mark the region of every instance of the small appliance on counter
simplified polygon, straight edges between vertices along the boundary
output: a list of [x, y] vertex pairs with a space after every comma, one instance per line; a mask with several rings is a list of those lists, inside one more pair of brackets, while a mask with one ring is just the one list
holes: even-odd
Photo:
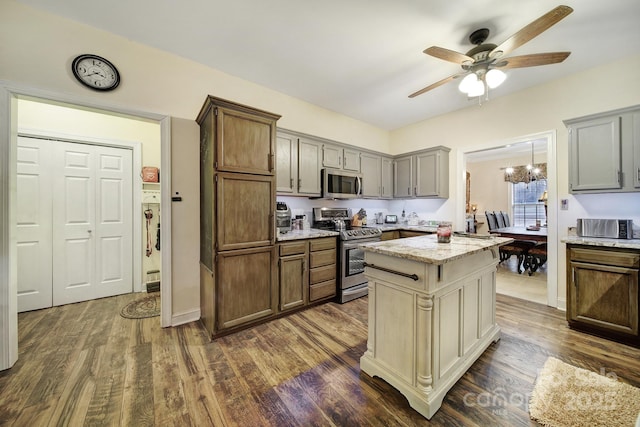
[[276, 226], [278, 234], [284, 234], [291, 230], [292, 223], [291, 216], [291, 211], [287, 204], [283, 202], [277, 202], [276, 207]]
[[596, 237], [603, 238], [626, 239], [633, 239], [633, 220], [617, 219], [577, 219], [577, 235], [580, 237]]

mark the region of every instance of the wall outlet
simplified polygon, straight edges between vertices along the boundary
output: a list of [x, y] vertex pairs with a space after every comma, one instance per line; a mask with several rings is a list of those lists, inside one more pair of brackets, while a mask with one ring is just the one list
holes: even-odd
[[568, 235], [571, 236], [576, 236], [577, 234], [577, 227], [571, 226], [569, 227], [568, 228]]
[[568, 210], [568, 199], [561, 199], [561, 210]]

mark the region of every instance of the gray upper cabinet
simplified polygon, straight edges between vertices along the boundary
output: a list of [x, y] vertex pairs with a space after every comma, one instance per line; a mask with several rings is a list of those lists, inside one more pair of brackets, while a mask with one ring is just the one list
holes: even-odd
[[393, 197], [393, 159], [383, 157], [381, 161], [381, 186], [382, 184], [381, 193], [381, 198], [389, 199]]
[[321, 155], [321, 144], [304, 138], [300, 138], [298, 145], [298, 194], [316, 197], [321, 195], [321, 180], [320, 175]]
[[356, 150], [351, 149], [329, 144], [323, 144], [322, 151], [322, 166], [326, 168], [332, 168], [360, 172], [360, 152]]
[[320, 183], [320, 174], [322, 154], [321, 151], [321, 144], [286, 132], [278, 131], [277, 136], [276, 148], [277, 158], [276, 178], [277, 186], [277, 194], [282, 195], [300, 195], [314, 197], [319, 197], [321, 192]]
[[448, 150], [440, 149], [435, 150], [415, 155], [416, 166], [415, 171], [416, 175], [414, 195], [417, 197], [427, 197], [448, 198], [449, 194], [448, 176], [449, 172]]
[[322, 166], [326, 168], [331, 168], [342, 169], [342, 148], [334, 145], [323, 144], [322, 149]]
[[400, 198], [411, 197], [413, 194], [412, 190], [414, 181], [413, 180], [414, 173], [413, 172], [413, 156], [407, 156], [405, 157], [398, 158], [393, 161], [394, 177], [394, 186], [393, 197]]
[[640, 107], [634, 107], [565, 121], [569, 134], [569, 191], [576, 194], [585, 193], [621, 192], [640, 191]]
[[632, 117], [633, 125], [633, 149], [634, 157], [633, 167], [632, 171], [634, 176], [634, 188], [640, 191], [640, 111], [633, 113]]
[[343, 169], [356, 172], [361, 172], [361, 152], [354, 150], [345, 148], [343, 151]]
[[293, 194], [297, 187], [297, 162], [298, 154], [297, 152], [298, 138], [292, 135], [281, 132], [278, 132], [276, 142], [277, 163], [276, 166], [276, 188], [278, 194]]
[[381, 175], [382, 157], [377, 155], [362, 152], [361, 157], [362, 189], [362, 197], [367, 198], [381, 198], [381, 190], [382, 184]]
[[621, 175], [621, 151], [620, 116], [590, 120], [572, 125], [569, 129], [571, 159], [570, 164], [570, 191], [618, 189], [622, 188]]
[[441, 146], [426, 150], [411, 155], [398, 158], [394, 161], [394, 197], [398, 198], [419, 197], [448, 198], [449, 194], [449, 149], [445, 147]]

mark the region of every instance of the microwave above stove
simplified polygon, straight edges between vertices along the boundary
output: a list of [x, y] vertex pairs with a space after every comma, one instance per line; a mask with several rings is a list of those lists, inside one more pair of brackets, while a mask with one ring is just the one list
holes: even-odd
[[334, 169], [324, 168], [321, 173], [322, 193], [322, 198], [339, 199], [348, 199], [361, 197], [362, 187], [362, 174], [354, 172], [350, 172]]

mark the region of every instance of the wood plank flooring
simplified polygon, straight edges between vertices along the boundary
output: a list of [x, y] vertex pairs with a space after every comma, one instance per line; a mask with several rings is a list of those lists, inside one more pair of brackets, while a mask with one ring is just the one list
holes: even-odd
[[344, 304], [329, 303], [209, 342], [197, 322], [166, 330], [159, 327], [159, 318], [135, 320], [122, 318], [118, 312], [128, 302], [145, 294], [120, 296], [19, 314], [19, 360], [12, 369], [0, 372], [0, 425], [5, 426], [314, 426], [536, 426], [528, 417], [527, 401], [537, 373], [549, 355], [574, 365], [615, 376], [640, 388], [640, 350], [568, 329], [562, 311], [499, 294], [496, 315], [503, 332], [500, 341], [490, 346], [447, 395], [440, 410], [429, 421], [410, 408], [405, 398], [387, 383], [359, 372], [359, 359], [366, 349], [367, 323], [367, 297]]

